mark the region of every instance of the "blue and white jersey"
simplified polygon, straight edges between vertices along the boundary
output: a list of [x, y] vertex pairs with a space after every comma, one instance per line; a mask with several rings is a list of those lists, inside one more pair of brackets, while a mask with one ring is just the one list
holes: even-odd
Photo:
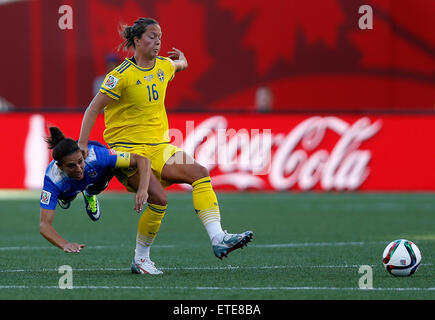
[[130, 154], [126, 153], [120, 153], [102, 146], [95, 145], [90, 142], [88, 148], [89, 152], [88, 156], [85, 160], [84, 169], [84, 176], [82, 180], [78, 180], [68, 177], [57, 165], [55, 160], [51, 161], [46, 170], [43, 188], [40, 201], [40, 207], [44, 209], [55, 210], [58, 199], [68, 199], [85, 190], [88, 185], [94, 184], [100, 180], [108, 169], [115, 168], [119, 162], [125, 163], [128, 157], [128, 165], [130, 161]]

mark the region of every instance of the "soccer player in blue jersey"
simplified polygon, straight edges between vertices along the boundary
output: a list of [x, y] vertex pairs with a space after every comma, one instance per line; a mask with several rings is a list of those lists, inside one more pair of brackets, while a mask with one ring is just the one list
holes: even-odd
[[52, 152], [53, 159], [48, 166], [45, 174], [43, 188], [40, 201], [40, 234], [54, 245], [66, 252], [80, 252], [85, 245], [67, 241], [57, 233], [52, 224], [57, 203], [64, 208], [68, 208], [70, 203], [79, 193], [83, 193], [86, 205], [86, 210], [90, 218], [94, 221], [99, 220], [101, 213], [96, 195], [103, 191], [107, 186], [113, 176], [112, 169], [117, 168], [125, 168], [138, 169], [139, 175], [139, 184], [135, 198], [134, 210], [140, 212], [147, 200], [151, 167], [149, 158], [127, 152], [119, 152], [105, 147], [98, 143], [90, 142], [88, 157], [84, 159], [83, 154], [76, 141], [70, 138], [66, 138], [58, 127], [50, 127], [50, 136], [46, 140]]

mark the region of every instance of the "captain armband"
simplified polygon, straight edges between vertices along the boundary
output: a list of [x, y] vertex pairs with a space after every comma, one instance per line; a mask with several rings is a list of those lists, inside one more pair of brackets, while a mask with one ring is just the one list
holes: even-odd
[[[129, 152], [123, 152], [125, 151], [119, 152], [121, 151], [116, 151], [117, 158], [115, 166], [117, 168], [128, 168], [130, 167], [131, 155]], [[113, 150], [112, 151], [113, 153]]]

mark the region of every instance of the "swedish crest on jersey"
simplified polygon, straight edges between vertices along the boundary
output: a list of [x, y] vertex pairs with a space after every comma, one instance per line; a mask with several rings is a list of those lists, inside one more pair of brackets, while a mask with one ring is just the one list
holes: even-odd
[[164, 73], [160, 68], [157, 73], [157, 75], [159, 79], [163, 84], [164, 81], [164, 77], [165, 79]]

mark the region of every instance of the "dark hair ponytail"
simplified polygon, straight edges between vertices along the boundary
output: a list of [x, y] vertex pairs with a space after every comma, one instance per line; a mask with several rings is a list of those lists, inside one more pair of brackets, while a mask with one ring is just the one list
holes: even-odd
[[80, 150], [79, 146], [78, 146], [77, 142], [70, 138], [66, 138], [60, 129], [56, 127], [50, 127], [50, 136], [45, 138], [45, 140], [48, 144], [48, 148], [53, 150], [52, 155], [53, 159], [60, 163], [62, 162], [63, 157], [64, 157]]
[[156, 24], [158, 25], [158, 23], [155, 19], [149, 18], [140, 18], [136, 20], [132, 26], [125, 25], [121, 25], [120, 30], [120, 34], [125, 40], [118, 48], [118, 50], [122, 48], [122, 49], [127, 50], [131, 47], [135, 48], [134, 39], [136, 37], [140, 38], [145, 31], [149, 25]]

